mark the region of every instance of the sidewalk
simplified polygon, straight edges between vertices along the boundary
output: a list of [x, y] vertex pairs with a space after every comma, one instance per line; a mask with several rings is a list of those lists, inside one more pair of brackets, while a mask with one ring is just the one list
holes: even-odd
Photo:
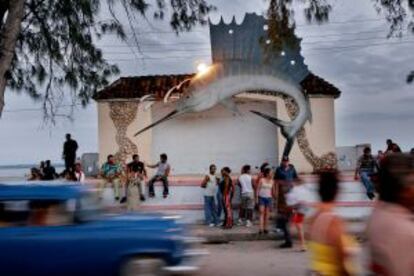
[[[234, 241], [247, 241], [270, 240], [276, 241], [278, 240], [282, 240], [282, 233], [276, 232], [275, 228], [271, 227], [268, 234], [258, 235], [258, 227], [259, 226], [255, 225], [251, 227], [239, 226], [235, 226], [231, 229], [223, 229], [220, 227], [209, 227], [205, 225], [199, 224], [191, 224], [189, 228], [194, 236], [204, 239], [206, 243], [226, 243]], [[365, 223], [364, 221], [354, 221], [346, 221], [348, 232], [360, 239], [364, 240]], [[297, 237], [297, 233], [293, 227], [291, 230], [291, 234], [294, 239], [298, 238]]]
[[193, 235], [200, 238], [205, 239], [205, 243], [227, 243], [233, 241], [245, 241], [268, 240], [278, 240], [281, 236], [272, 231], [268, 234], [258, 235], [258, 226], [249, 227], [239, 226], [235, 226], [231, 229], [223, 229], [220, 227], [209, 227], [205, 225], [194, 224], [189, 227]]

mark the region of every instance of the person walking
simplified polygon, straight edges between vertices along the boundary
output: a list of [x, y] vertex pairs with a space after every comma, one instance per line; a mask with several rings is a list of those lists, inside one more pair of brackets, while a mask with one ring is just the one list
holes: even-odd
[[334, 213], [335, 201], [339, 187], [339, 181], [336, 171], [326, 171], [319, 174], [318, 193], [321, 201], [316, 207], [316, 213], [309, 218], [309, 223], [307, 233], [306, 232], [310, 254], [310, 265], [311, 275], [341, 276], [342, 275], [359, 275], [357, 266], [353, 263], [351, 252], [358, 252], [358, 246], [354, 239], [346, 233], [344, 223], [341, 218]]
[[282, 230], [284, 238], [284, 243], [280, 245], [280, 248], [292, 248], [292, 243], [290, 231], [290, 220], [292, 216], [292, 208], [287, 205], [286, 201], [286, 197], [287, 193], [289, 193], [293, 186], [293, 182], [298, 180], [298, 176], [295, 167], [289, 163], [289, 159], [286, 155], [282, 159], [282, 164], [276, 170], [274, 178], [276, 182], [277, 212], [277, 217], [276, 221], [277, 227]]
[[217, 193], [218, 183], [218, 179], [216, 175], [216, 166], [212, 163], [209, 168], [209, 172], [204, 178], [201, 184], [201, 188], [203, 188], [204, 200], [204, 207], [205, 221], [208, 226], [213, 227], [219, 224], [217, 216], [217, 210], [215, 202], [215, 196]]
[[414, 260], [412, 252], [414, 245], [414, 155], [396, 154], [387, 156], [383, 162], [381, 170], [379, 174], [379, 199], [368, 221], [367, 234], [367, 243], [370, 256], [370, 269], [373, 275], [387, 275], [410, 276], [414, 275]]
[[241, 174], [238, 179], [238, 182], [240, 186], [241, 194], [241, 198], [240, 215], [238, 223], [241, 225], [245, 224], [247, 227], [251, 227], [253, 219], [253, 214], [255, 199], [253, 186], [253, 180], [251, 174], [251, 165], [244, 165], [242, 168]]
[[165, 153], [164, 153], [160, 155], [160, 161], [154, 165], [147, 165], [147, 167], [152, 168], [157, 168], [157, 170], [154, 176], [150, 179], [148, 184], [149, 186], [149, 196], [151, 197], [155, 197], [154, 183], [157, 181], [162, 181], [163, 185], [163, 196], [164, 198], [168, 197], [169, 191], [169, 187], [168, 178], [171, 168], [167, 161], [168, 157]]
[[294, 186], [291, 190], [286, 196], [286, 201], [287, 205], [291, 207], [293, 211], [293, 213], [291, 221], [298, 233], [301, 248], [300, 251], [303, 252], [307, 251], [305, 238], [304, 233], [304, 225], [305, 214], [306, 208], [301, 200], [300, 187], [300, 183], [296, 181]]
[[225, 229], [229, 229], [233, 227], [233, 220], [232, 199], [234, 191], [233, 183], [230, 175], [231, 171], [229, 167], [225, 167], [221, 170], [222, 178], [219, 184], [219, 188], [223, 197], [223, 201], [224, 213], [225, 216], [223, 224], [223, 228]]
[[268, 234], [268, 225], [269, 215], [271, 210], [272, 204], [272, 199], [275, 194], [275, 183], [273, 179], [272, 168], [266, 167], [263, 172], [263, 176], [260, 180], [257, 189], [256, 198], [256, 202], [258, 202], [260, 215], [260, 219], [259, 234]]
[[[101, 176], [102, 176], [104, 180], [100, 189], [101, 197], [105, 190], [105, 189], [112, 188], [113, 194], [115, 201], [119, 201], [120, 197], [120, 179], [122, 172], [121, 166], [116, 162], [113, 155], [108, 155], [107, 160], [107, 162], [102, 165], [101, 172]], [[107, 189], [106, 191], [108, 197], [109, 197], [109, 194]], [[110, 199], [109, 198], [107, 198], [108, 201]]]
[[66, 134], [66, 140], [63, 146], [63, 151], [62, 156], [64, 160], [65, 164], [65, 171], [73, 171], [75, 163], [76, 157], [76, 152], [78, 148], [78, 145], [76, 141], [71, 138], [71, 134], [67, 133], [69, 134]]
[[358, 180], [358, 176], [359, 176], [366, 190], [367, 197], [371, 200], [375, 199], [374, 189], [375, 191], [374, 186], [371, 180], [371, 177], [375, 174], [378, 169], [377, 164], [378, 164], [375, 159], [372, 155], [371, 153], [371, 149], [369, 147], [365, 147], [363, 151], [363, 154], [358, 160], [357, 166], [355, 172], [355, 180]]

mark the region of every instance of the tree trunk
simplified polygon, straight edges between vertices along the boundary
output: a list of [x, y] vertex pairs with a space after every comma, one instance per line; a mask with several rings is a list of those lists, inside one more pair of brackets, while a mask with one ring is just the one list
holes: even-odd
[[21, 22], [24, 15], [24, 6], [25, 0], [13, 0], [9, 2], [9, 7], [6, 21], [4, 24], [0, 34], [0, 97], [0, 118], [3, 112], [4, 104], [4, 97], [7, 80], [6, 79], [6, 73], [10, 68], [11, 64], [15, 51], [16, 41], [17, 41], [21, 26]]

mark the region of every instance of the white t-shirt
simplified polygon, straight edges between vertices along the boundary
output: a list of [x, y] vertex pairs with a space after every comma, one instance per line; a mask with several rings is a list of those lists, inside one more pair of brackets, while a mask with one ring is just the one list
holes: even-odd
[[238, 179], [241, 186], [241, 193], [244, 194], [249, 193], [253, 193], [252, 178], [252, 176], [248, 174], [244, 174], [240, 175], [239, 179]]
[[170, 166], [168, 163], [164, 163], [160, 162], [156, 165], [158, 166], [157, 169], [156, 175], [159, 176], [164, 176], [168, 168], [169, 170]]
[[286, 195], [286, 204], [289, 206], [295, 206], [297, 211], [300, 213], [304, 214], [308, 211], [307, 210], [306, 206], [301, 203], [304, 201], [303, 190], [300, 189], [304, 189], [298, 186], [294, 186]]
[[209, 181], [207, 183], [206, 188], [204, 188], [204, 196], [215, 196], [217, 192], [217, 177], [214, 175], [209, 174], [208, 177], [209, 177]]

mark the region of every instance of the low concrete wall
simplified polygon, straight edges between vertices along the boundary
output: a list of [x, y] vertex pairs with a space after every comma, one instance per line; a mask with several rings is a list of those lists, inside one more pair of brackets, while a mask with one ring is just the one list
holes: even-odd
[[[170, 177], [170, 196], [165, 199], [162, 196], [162, 183], [156, 183], [155, 188], [156, 198], [148, 198], [141, 206], [142, 211], [160, 212], [172, 215], [179, 215], [183, 217], [183, 221], [189, 223], [202, 222], [204, 218], [203, 205], [203, 189], [199, 187], [203, 176], [195, 177]], [[340, 186], [340, 193], [337, 199], [336, 206], [336, 212], [344, 218], [348, 220], [364, 220], [371, 212], [374, 203], [366, 198], [366, 193], [361, 183], [353, 180], [352, 174], [343, 174]], [[300, 192], [301, 198], [308, 207], [309, 213], [311, 214], [315, 204], [319, 201], [317, 194], [317, 178], [312, 175], [302, 175], [301, 178], [304, 184], [300, 186]], [[239, 193], [238, 186], [233, 201], [234, 217], [238, 219]], [[92, 184], [96, 184], [95, 180]]]

